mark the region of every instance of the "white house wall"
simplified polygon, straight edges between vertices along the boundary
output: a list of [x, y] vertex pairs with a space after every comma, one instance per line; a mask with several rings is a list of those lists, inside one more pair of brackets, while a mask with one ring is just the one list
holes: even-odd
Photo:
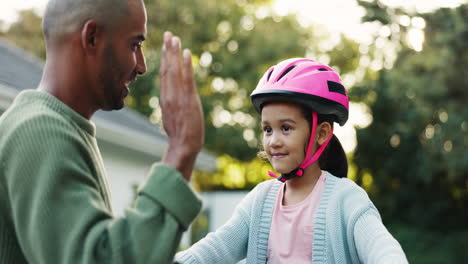
[[151, 166], [154, 161], [147, 157], [130, 152], [122, 148], [116, 147], [110, 144], [99, 142], [99, 147], [101, 151], [108, 178], [109, 185], [111, 193], [113, 210], [116, 216], [122, 216], [127, 208], [130, 206], [134, 198], [134, 191], [133, 186], [141, 184], [144, 181]]
[[214, 231], [228, 221], [236, 207], [241, 201], [248, 192], [244, 191], [217, 191], [213, 192], [206, 192], [200, 193], [203, 201], [203, 210], [210, 210], [209, 227], [209, 232]]

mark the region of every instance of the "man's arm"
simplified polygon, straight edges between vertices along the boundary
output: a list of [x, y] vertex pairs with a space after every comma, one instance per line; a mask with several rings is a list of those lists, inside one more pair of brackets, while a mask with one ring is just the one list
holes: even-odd
[[70, 130], [60, 130], [52, 128], [52, 124], [60, 126], [69, 126], [64, 121], [41, 118], [37, 120], [34, 128], [26, 124], [11, 135], [11, 139], [4, 150], [9, 155], [4, 160], [5, 175], [8, 195], [11, 207], [11, 215], [18, 241], [27, 260], [32, 263], [170, 263], [177, 247], [182, 233], [201, 208], [201, 204], [182, 176], [174, 169], [166, 166], [158, 165], [153, 168], [147, 181], [139, 191], [135, 207], [127, 209], [123, 218], [114, 218], [104, 201], [99, 181], [90, 165], [93, 161], [88, 146]]

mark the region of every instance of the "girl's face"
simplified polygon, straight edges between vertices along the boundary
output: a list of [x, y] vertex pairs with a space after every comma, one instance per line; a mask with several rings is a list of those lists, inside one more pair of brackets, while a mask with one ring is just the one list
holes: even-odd
[[304, 116], [301, 107], [295, 104], [283, 103], [270, 103], [263, 107], [261, 114], [263, 133], [263, 146], [269, 160], [274, 169], [279, 173], [283, 174], [288, 173], [297, 168], [304, 159], [307, 145], [310, 133], [310, 127], [308, 122]]

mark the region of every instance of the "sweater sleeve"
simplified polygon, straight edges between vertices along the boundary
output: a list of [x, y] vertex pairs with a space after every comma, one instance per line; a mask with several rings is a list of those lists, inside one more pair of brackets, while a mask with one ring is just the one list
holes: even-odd
[[399, 264], [408, 263], [405, 254], [397, 240], [390, 234], [380, 219], [376, 214], [372, 213], [373, 209], [369, 209], [360, 216], [355, 225], [354, 230], [354, 237], [357, 251], [361, 262], [364, 263], [380, 263], [391, 264], [389, 263]]
[[134, 207], [127, 210], [124, 217], [114, 218], [105, 202], [103, 190], [92, 164], [93, 159], [86, 141], [71, 129], [62, 129], [70, 126], [64, 121], [39, 118], [32, 124], [26, 123], [9, 135], [3, 154], [7, 153], [2, 159], [10, 207], [11, 217], [19, 243], [25, 256], [30, 263], [167, 263], [171, 263], [183, 232], [200, 209], [201, 203], [179, 173], [174, 169], [163, 166], [154, 166], [146, 183], [139, 192]]
[[221, 227], [214, 232], [209, 233], [207, 236], [196, 243], [190, 248], [176, 254], [175, 262], [183, 264], [227, 263], [225, 264], [236, 263], [246, 257], [247, 251], [249, 231], [249, 226], [251, 215], [251, 209], [258, 192], [258, 185], [241, 201], [234, 211], [230, 219]]

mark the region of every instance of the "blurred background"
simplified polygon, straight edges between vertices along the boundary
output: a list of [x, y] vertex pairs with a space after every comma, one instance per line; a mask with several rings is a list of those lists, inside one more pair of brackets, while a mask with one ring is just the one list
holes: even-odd
[[[192, 49], [195, 74], [204, 109], [206, 124], [206, 152], [213, 157], [217, 169], [197, 169], [191, 184], [204, 196], [205, 208], [184, 240], [185, 248], [227, 219], [238, 200], [259, 182], [268, 179], [269, 164], [255, 157], [261, 143], [259, 117], [251, 105], [249, 96], [263, 72], [273, 64], [290, 57], [306, 57], [326, 63], [340, 73], [351, 98], [350, 121], [343, 127], [337, 127], [336, 132], [347, 152], [350, 165], [349, 177], [365, 189], [380, 211], [385, 225], [401, 244], [411, 263], [461, 263], [468, 258], [468, 111], [468, 2], [460, 0], [392, 0], [333, 0], [327, 1], [305, 0], [145, 0], [148, 16], [148, 38], [144, 45], [149, 72], [131, 87], [131, 94], [126, 100], [127, 107], [133, 109], [157, 127], [162, 120], [158, 101], [159, 91], [158, 68], [163, 31], [169, 30], [180, 36], [184, 47]], [[14, 2], [2, 1], [0, 12], [0, 38], [43, 60], [45, 55], [40, 23], [46, 0]]]

